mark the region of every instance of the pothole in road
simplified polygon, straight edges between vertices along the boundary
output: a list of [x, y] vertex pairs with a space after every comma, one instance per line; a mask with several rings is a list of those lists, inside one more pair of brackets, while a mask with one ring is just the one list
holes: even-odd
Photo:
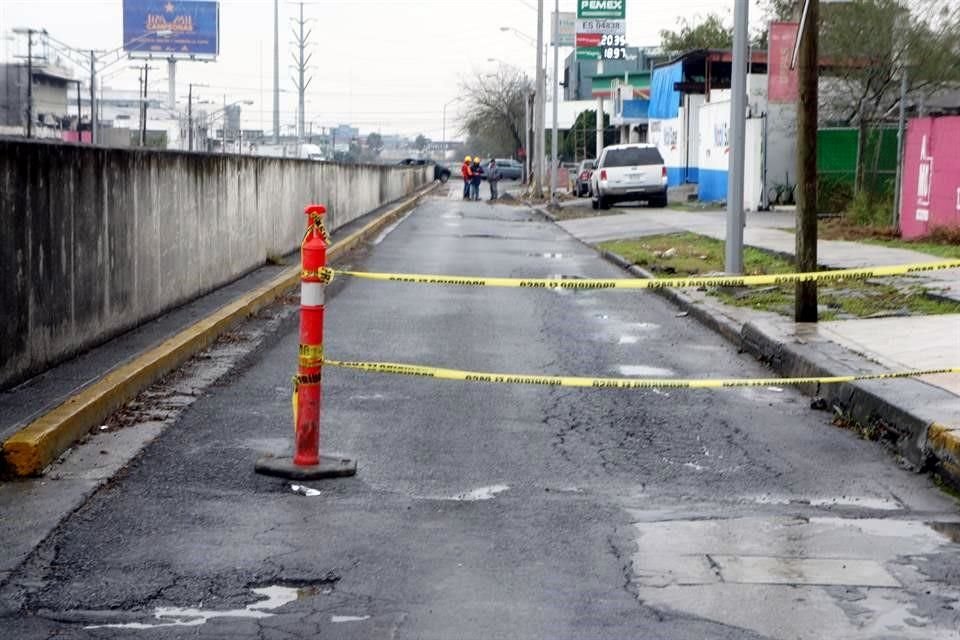
[[190, 627], [201, 626], [215, 618], [236, 618], [257, 619], [271, 617], [276, 615], [273, 611], [300, 599], [313, 596], [319, 593], [314, 586], [306, 587], [291, 587], [275, 585], [266, 587], [252, 589], [252, 592], [267, 599], [248, 605], [244, 609], [222, 610], [206, 610], [201, 608], [157, 607], [154, 611], [151, 622], [138, 622], [91, 625], [83, 627], [87, 629], [116, 628], [143, 630], [164, 627]]
[[85, 629], [117, 628], [136, 630], [145, 630], [163, 627], [194, 627], [203, 625], [211, 620], [221, 618], [258, 619], [272, 617], [277, 609], [296, 601], [333, 593], [334, 584], [340, 580], [340, 576], [334, 572], [330, 572], [323, 579], [308, 581], [294, 581], [251, 588], [251, 593], [264, 598], [241, 609], [219, 610], [185, 607], [157, 607], [147, 621], [86, 625]]

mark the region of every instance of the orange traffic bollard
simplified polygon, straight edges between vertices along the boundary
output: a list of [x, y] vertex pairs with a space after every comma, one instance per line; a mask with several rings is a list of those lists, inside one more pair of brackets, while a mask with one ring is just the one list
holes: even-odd
[[294, 453], [292, 457], [263, 457], [256, 463], [255, 470], [262, 474], [301, 480], [348, 476], [356, 474], [356, 461], [337, 456], [320, 456], [320, 428], [322, 387], [324, 302], [325, 288], [328, 278], [326, 270], [326, 251], [330, 239], [322, 221], [326, 210], [323, 205], [311, 205], [304, 209], [309, 221], [301, 247], [301, 310], [298, 373], [294, 378], [293, 412], [294, 416]]

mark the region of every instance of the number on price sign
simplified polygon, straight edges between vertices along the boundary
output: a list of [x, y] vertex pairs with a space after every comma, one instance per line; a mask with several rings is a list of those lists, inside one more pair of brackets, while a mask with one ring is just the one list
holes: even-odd
[[626, 48], [622, 46], [606, 46], [601, 48], [601, 57], [606, 60], [619, 60], [626, 59]]
[[627, 45], [625, 36], [616, 34], [604, 34], [601, 39], [600, 46], [605, 47], [624, 47]]

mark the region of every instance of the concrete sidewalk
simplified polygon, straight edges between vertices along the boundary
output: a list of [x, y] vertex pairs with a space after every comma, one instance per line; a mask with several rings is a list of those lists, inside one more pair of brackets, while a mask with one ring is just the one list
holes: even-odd
[[[690, 212], [667, 209], [636, 209], [623, 214], [567, 220], [560, 223], [567, 231], [586, 242], [595, 243], [611, 240], [686, 231], [722, 240], [726, 237], [725, 211]], [[819, 240], [818, 245], [818, 263], [825, 267], [839, 269], [942, 261], [943, 258], [911, 250], [847, 241]], [[748, 212], [744, 238], [744, 244], [792, 257], [795, 249], [795, 235], [790, 229], [796, 220], [792, 212]], [[922, 274], [916, 278], [944, 297], [960, 301], [960, 275], [954, 270]], [[582, 202], [572, 201], [564, 206], [583, 206]]]
[[[664, 295], [747, 351], [771, 365], [781, 376], [842, 375], [898, 370], [960, 367], [960, 315], [918, 316], [847, 320], [803, 324], [773, 313], [726, 305], [704, 291], [662, 290]], [[935, 467], [960, 485], [960, 375], [944, 374], [922, 378], [841, 385], [825, 385], [810, 392], [825, 396], [832, 407], [864, 424], [878, 426], [897, 451], [917, 468]], [[559, 226], [586, 243], [687, 231], [723, 240], [725, 236], [724, 212], [688, 212], [665, 209], [643, 209], [621, 214], [559, 221]], [[819, 264], [836, 269], [940, 261], [944, 258], [908, 250], [860, 243], [821, 240], [818, 244]], [[792, 257], [794, 240], [792, 213], [749, 213], [747, 220], [745, 244]], [[960, 269], [919, 274], [915, 279], [945, 298], [960, 300]], [[641, 278], [652, 275], [609, 253], [607, 257]], [[575, 202], [564, 206], [584, 206]]]

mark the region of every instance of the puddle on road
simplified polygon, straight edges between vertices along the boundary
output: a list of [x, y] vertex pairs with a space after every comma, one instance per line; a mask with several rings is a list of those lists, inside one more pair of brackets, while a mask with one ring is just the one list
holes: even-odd
[[564, 254], [560, 253], [539, 253], [533, 252], [535, 253], [529, 253], [528, 256], [533, 257], [539, 257], [547, 259], [563, 259]]
[[618, 340], [618, 344], [635, 344], [639, 342], [639, 337], [635, 336], [620, 336]]
[[331, 617], [331, 623], [338, 623], [355, 622], [367, 620], [371, 617], [369, 615], [359, 616], [339, 616], [335, 615]]
[[371, 241], [371, 245], [379, 245], [382, 241], [414, 212], [417, 208], [414, 208], [386, 227]]
[[[929, 591], [929, 582], [910, 562], [910, 558], [948, 550], [960, 534], [960, 522], [928, 522], [904, 519], [819, 517], [810, 518], [788, 515], [721, 519], [643, 521], [635, 523], [637, 550], [632, 559], [633, 583], [638, 597], [647, 605], [693, 615], [724, 624], [748, 629], [769, 638], [816, 640], [835, 638], [857, 640], [883, 637], [901, 640], [944, 640], [957, 638], [950, 613], [923, 607], [919, 595]], [[841, 497], [804, 500], [828, 506], [840, 503], [867, 508], [878, 505], [892, 511], [891, 502], [878, 498]], [[947, 599], [960, 597], [950, 586], [938, 584], [938, 595]], [[757, 502], [789, 505], [797, 500], [763, 496]], [[666, 517], [660, 512], [631, 511], [639, 519]], [[754, 608], [743, 603], [763, 603]]]
[[272, 611], [297, 600], [317, 595], [318, 591], [316, 586], [302, 587], [269, 586], [261, 588], [253, 588], [252, 592], [266, 598], [240, 609], [228, 610], [206, 610], [198, 608], [160, 607], [155, 609], [152, 617], [156, 622], [121, 623], [85, 626], [84, 629], [117, 628], [143, 630], [164, 627], [191, 627], [200, 626], [215, 618], [238, 618], [257, 619], [271, 617], [275, 615]]
[[320, 496], [322, 492], [319, 490], [308, 487], [304, 485], [295, 484], [291, 484], [290, 487], [293, 492], [299, 495], [307, 497], [313, 497]]
[[757, 504], [808, 505], [816, 507], [847, 507], [889, 511], [902, 509], [902, 504], [892, 499], [873, 496], [837, 496], [817, 497], [795, 496], [761, 495], [749, 499]]
[[675, 372], [671, 369], [661, 368], [643, 365], [619, 365], [617, 368], [622, 375], [630, 377], [667, 377], [674, 376]]
[[479, 488], [456, 496], [450, 499], [457, 501], [475, 501], [490, 500], [498, 494], [508, 490], [510, 486], [503, 484]]

